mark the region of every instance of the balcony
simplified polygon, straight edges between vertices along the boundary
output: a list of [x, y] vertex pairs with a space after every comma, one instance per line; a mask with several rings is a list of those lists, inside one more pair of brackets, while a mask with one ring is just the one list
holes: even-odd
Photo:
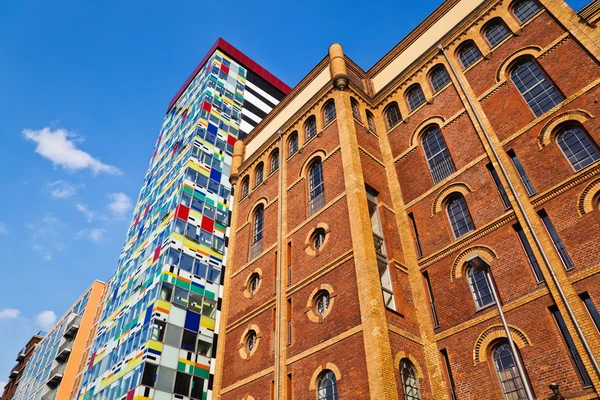
[[61, 363], [63, 364], [59, 364], [52, 369], [49, 376], [49, 380], [47, 381], [47, 385], [54, 388], [54, 387], [58, 386], [63, 377], [65, 368], [66, 367], [66, 363]]
[[19, 362], [24, 360], [26, 356], [26, 349], [25, 347], [20, 350], [16, 359], [16, 361], [18, 361]]
[[43, 395], [42, 394], [41, 400], [54, 400], [56, 397], [58, 390], [56, 389], [51, 389]]
[[249, 259], [252, 260], [262, 252], [262, 238], [251, 245], [250, 250]]
[[68, 317], [68, 321], [63, 336], [69, 338], [74, 337], [78, 330], [80, 325], [81, 320], [81, 316], [76, 314], [72, 314]]
[[17, 367], [16, 367], [10, 372], [9, 377], [9, 379], [13, 379], [17, 377], [20, 371], [21, 370]]
[[66, 340], [59, 348], [55, 359], [60, 362], [64, 362], [68, 358], [71, 353], [74, 341], [75, 340]]
[[435, 185], [440, 182], [455, 172], [455, 168], [450, 157], [447, 156], [442, 159], [438, 161], [434, 165], [430, 167], [430, 171]]
[[311, 199], [309, 200], [308, 205], [308, 215], [309, 217], [313, 215], [325, 205], [325, 201], [324, 194], [321, 190], [321, 192]]

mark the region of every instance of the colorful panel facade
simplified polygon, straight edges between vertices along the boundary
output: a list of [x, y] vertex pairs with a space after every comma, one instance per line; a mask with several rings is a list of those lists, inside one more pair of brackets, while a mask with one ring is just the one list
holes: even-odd
[[171, 399], [174, 394], [181, 398], [210, 399], [220, 311], [221, 288], [228, 233], [231, 186], [229, 176], [234, 142], [248, 133], [278, 102], [289, 88], [261, 68], [254, 73], [245, 66], [259, 66], [220, 39], [170, 105], [145, 177], [116, 273], [112, 278], [103, 313], [90, 354], [88, 368], [83, 377], [79, 396], [81, 400], [95, 399], [140, 398]]

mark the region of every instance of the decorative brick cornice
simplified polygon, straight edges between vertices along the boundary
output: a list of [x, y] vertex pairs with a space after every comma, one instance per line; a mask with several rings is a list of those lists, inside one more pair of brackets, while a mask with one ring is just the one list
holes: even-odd
[[[473, 357], [474, 365], [480, 362], [487, 360], [487, 350], [491, 342], [499, 338], [506, 338], [507, 336], [505, 329], [500, 323], [495, 325], [491, 326], [482, 332], [476, 341], [473, 350]], [[509, 324], [509, 330], [512, 338], [517, 347], [522, 348], [532, 345], [530, 340], [526, 334], [519, 328]]]
[[398, 163], [400, 161], [405, 158], [417, 149], [418, 146], [415, 145], [406, 150], [404, 153], [400, 154], [396, 160], [395, 159], [394, 163]]
[[563, 44], [570, 38], [570, 34], [566, 32], [558, 41], [553, 44], [539, 55], [538, 59], [542, 59], [543, 58], [549, 54], [557, 48]]
[[367, 157], [371, 159], [375, 162], [382, 167], [385, 167], [382, 161], [378, 160], [376, 157], [360, 146], [358, 146], [360, 152], [364, 153]]
[[600, 174], [600, 164], [595, 164], [587, 168], [559, 184], [538, 195], [531, 200], [534, 207], [538, 207], [568, 190], [597, 175]]
[[594, 199], [600, 190], [600, 177], [588, 184], [581, 194], [578, 203], [578, 213], [580, 217], [587, 213], [591, 212], [595, 208]]
[[483, 256], [489, 261], [499, 258], [496, 253], [492, 248], [482, 245], [476, 245], [462, 251], [456, 258], [451, 268], [450, 278], [451, 282], [458, 278], [462, 277], [462, 266], [466, 258], [474, 254], [478, 254]]
[[466, 195], [473, 192], [472, 188], [466, 183], [462, 182], [454, 182], [442, 188], [435, 197], [432, 206], [432, 217], [439, 212], [442, 208], [442, 204], [449, 195], [453, 193], [461, 193], [462, 195]]
[[482, 102], [488, 99], [494, 94], [501, 88], [505, 86], [506, 86], [507, 81], [505, 80], [503, 80], [495, 85], [491, 90], [482, 97], [481, 97], [479, 101]]

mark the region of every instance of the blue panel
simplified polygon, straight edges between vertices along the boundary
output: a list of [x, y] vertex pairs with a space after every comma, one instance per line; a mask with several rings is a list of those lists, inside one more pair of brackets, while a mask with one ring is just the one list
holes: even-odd
[[200, 320], [200, 315], [190, 311], [187, 311], [186, 316], [184, 327], [189, 330], [196, 332], [198, 332], [199, 328]]
[[217, 126], [210, 123], [209, 122], [207, 130], [211, 133], [216, 135], [218, 132], [218, 128]]
[[220, 182], [221, 178], [221, 172], [215, 169], [211, 169], [210, 176], [210, 178], [216, 181], [216, 182]]
[[150, 321], [152, 314], [153, 305], [149, 305], [146, 311], [144, 322], [144, 325]]

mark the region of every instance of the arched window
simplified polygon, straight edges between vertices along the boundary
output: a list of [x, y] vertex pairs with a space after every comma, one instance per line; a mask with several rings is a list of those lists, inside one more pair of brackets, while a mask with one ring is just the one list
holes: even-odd
[[271, 173], [277, 170], [279, 166], [279, 149], [274, 149], [270, 156], [270, 171]]
[[414, 365], [412, 363], [409, 359], [405, 358], [400, 361], [400, 371], [402, 386], [403, 391], [405, 400], [420, 400], [421, 398], [418, 382]]
[[531, 58], [525, 58], [516, 63], [511, 70], [511, 79], [522, 95], [536, 116], [541, 115], [563, 101], [563, 96], [547, 78], [536, 63]]
[[310, 116], [306, 122], [305, 125], [305, 133], [306, 141], [310, 140], [311, 138], [315, 136], [317, 131], [316, 126], [316, 120], [314, 116]]
[[249, 178], [247, 175], [242, 181], [241, 187], [242, 193], [242, 198], [246, 197], [248, 195], [249, 191]]
[[435, 185], [450, 175], [455, 172], [455, 169], [444, 139], [438, 125], [432, 125], [423, 132], [422, 139], [422, 143], [429, 166], [431, 175]]
[[484, 35], [491, 47], [493, 47], [500, 43], [503, 40], [510, 35], [510, 31], [504, 22], [501, 18], [495, 18], [486, 24], [483, 29]]
[[309, 216], [314, 214], [317, 211], [324, 206], [324, 185], [323, 178], [322, 163], [320, 159], [316, 159], [311, 165], [309, 169]]
[[329, 307], [330, 303], [330, 293], [325, 290], [321, 290], [323, 291], [318, 292], [316, 296], [315, 297], [315, 310], [318, 315], [322, 315], [326, 312]]
[[541, 7], [538, 1], [534, 0], [522, 0], [514, 3], [512, 10], [515, 16], [519, 21], [522, 24], [529, 20], [541, 10]]
[[573, 124], [569, 124], [560, 128], [556, 138], [557, 143], [575, 171], [579, 171], [599, 160], [600, 156], [597, 149], [591, 141], [587, 134], [579, 125]]
[[453, 230], [455, 237], [458, 238], [474, 229], [473, 223], [467, 207], [466, 201], [462, 195], [458, 194], [449, 201], [447, 205], [447, 211]]
[[375, 123], [373, 114], [370, 111], [366, 110], [365, 109], [366, 114], [368, 127], [370, 131], [375, 133], [376, 131]]
[[433, 89], [434, 93], [437, 92], [446, 86], [451, 80], [448, 73], [446, 69], [443, 65], [438, 65], [432, 69], [430, 75], [430, 79]]
[[255, 173], [255, 186], [256, 186], [260, 185], [263, 181], [264, 175], [264, 165], [261, 161], [256, 168]]
[[261, 204], [256, 210], [254, 214], [252, 237], [252, 243], [250, 249], [250, 259], [252, 259], [262, 252], [263, 225], [264, 223], [264, 208]]
[[502, 341], [493, 349], [493, 360], [495, 368], [497, 372], [504, 396], [505, 400], [514, 400], [527, 399], [527, 396], [525, 392], [523, 382], [517, 368], [513, 354], [508, 341]]
[[317, 400], [338, 400], [337, 387], [336, 378], [334, 373], [330, 370], [323, 370], [319, 376], [317, 382]]
[[323, 115], [324, 125], [328, 124], [335, 119], [336, 115], [336, 113], [335, 104], [333, 100], [329, 100], [325, 105], [323, 109]]
[[491, 292], [490, 284], [486, 271], [482, 269], [476, 269], [473, 267], [469, 267], [467, 273], [468, 278], [470, 287], [475, 300], [476, 305], [478, 309], [486, 306], [495, 302]]
[[290, 156], [294, 154], [298, 151], [298, 134], [295, 130], [290, 136], [288, 140], [288, 156]]
[[394, 102], [387, 107], [384, 112], [387, 128], [390, 129], [395, 126], [399, 123], [401, 122], [401, 116], [399, 108], [397, 103]]
[[418, 83], [406, 90], [406, 98], [410, 111], [414, 110], [418, 107], [425, 102], [425, 97], [421, 87]]
[[360, 121], [361, 119], [360, 117], [359, 104], [357, 100], [353, 98], [349, 99], [351, 100], [352, 113], [354, 118]]
[[464, 69], [465, 69], [472, 65], [480, 59], [482, 55], [480, 51], [477, 47], [474, 42], [468, 41], [460, 46], [458, 50], [458, 55], [462, 64]]
[[247, 335], [246, 340], [246, 351], [250, 353], [256, 347], [257, 337], [256, 333], [254, 330], [250, 330]]

